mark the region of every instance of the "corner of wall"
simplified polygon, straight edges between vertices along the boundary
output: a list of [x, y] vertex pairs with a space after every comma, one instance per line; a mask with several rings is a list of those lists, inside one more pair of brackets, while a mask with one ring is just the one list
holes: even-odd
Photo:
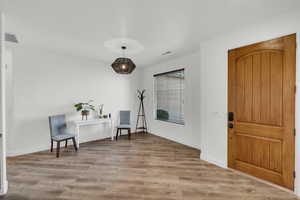
[[210, 163], [226, 169], [227, 168], [228, 168], [226, 163], [223, 162], [219, 160], [214, 158], [207, 154], [203, 152], [201, 152], [200, 159]]

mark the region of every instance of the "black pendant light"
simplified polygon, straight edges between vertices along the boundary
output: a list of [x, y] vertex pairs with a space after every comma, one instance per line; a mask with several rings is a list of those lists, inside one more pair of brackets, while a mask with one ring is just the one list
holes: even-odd
[[[125, 58], [124, 53], [123, 53], [123, 57], [118, 58], [113, 62], [111, 66], [112, 66], [113, 70], [117, 73], [122, 74], [128, 74], [132, 73], [136, 66], [130, 58]], [[122, 47], [123, 52], [126, 50], [126, 46], [122, 46], [121, 49]]]

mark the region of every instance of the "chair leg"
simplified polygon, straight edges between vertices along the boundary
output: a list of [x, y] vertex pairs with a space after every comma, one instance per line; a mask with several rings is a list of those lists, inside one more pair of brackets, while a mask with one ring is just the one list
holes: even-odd
[[116, 138], [116, 140], [118, 140], [118, 136], [119, 130], [117, 127]]
[[131, 129], [128, 129], [128, 138], [130, 141], [131, 137]]
[[120, 137], [122, 133], [122, 129], [119, 129], [120, 133]]
[[65, 148], [67, 148], [68, 140], [66, 140], [65, 143]]
[[51, 138], [51, 147], [50, 151], [53, 152], [53, 140]]
[[57, 141], [57, 149], [56, 156], [58, 159], [60, 152], [60, 141]]
[[75, 150], [75, 151], [79, 151], [78, 150], [75, 138], [73, 137], [72, 139]]

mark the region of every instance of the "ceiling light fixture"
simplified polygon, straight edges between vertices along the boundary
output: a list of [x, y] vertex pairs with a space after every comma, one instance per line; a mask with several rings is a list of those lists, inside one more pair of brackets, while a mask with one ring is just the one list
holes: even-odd
[[125, 51], [127, 48], [126, 46], [122, 46], [121, 48], [123, 51], [123, 57], [120, 57], [115, 60], [111, 65], [113, 69], [116, 73], [123, 74], [128, 74], [132, 73], [136, 66], [130, 58], [126, 58], [125, 55]]

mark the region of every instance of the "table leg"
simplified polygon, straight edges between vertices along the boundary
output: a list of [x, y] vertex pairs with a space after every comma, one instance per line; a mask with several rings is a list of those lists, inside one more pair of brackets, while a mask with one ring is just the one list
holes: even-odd
[[79, 139], [79, 128], [78, 124], [75, 128], [76, 135], [76, 139], [77, 143], [76, 141], [77, 148], [79, 148], [79, 142], [80, 144]]
[[111, 121], [110, 123], [111, 127], [111, 139], [113, 142], [114, 138], [114, 128], [113, 121], [111, 118], [110, 122]]

